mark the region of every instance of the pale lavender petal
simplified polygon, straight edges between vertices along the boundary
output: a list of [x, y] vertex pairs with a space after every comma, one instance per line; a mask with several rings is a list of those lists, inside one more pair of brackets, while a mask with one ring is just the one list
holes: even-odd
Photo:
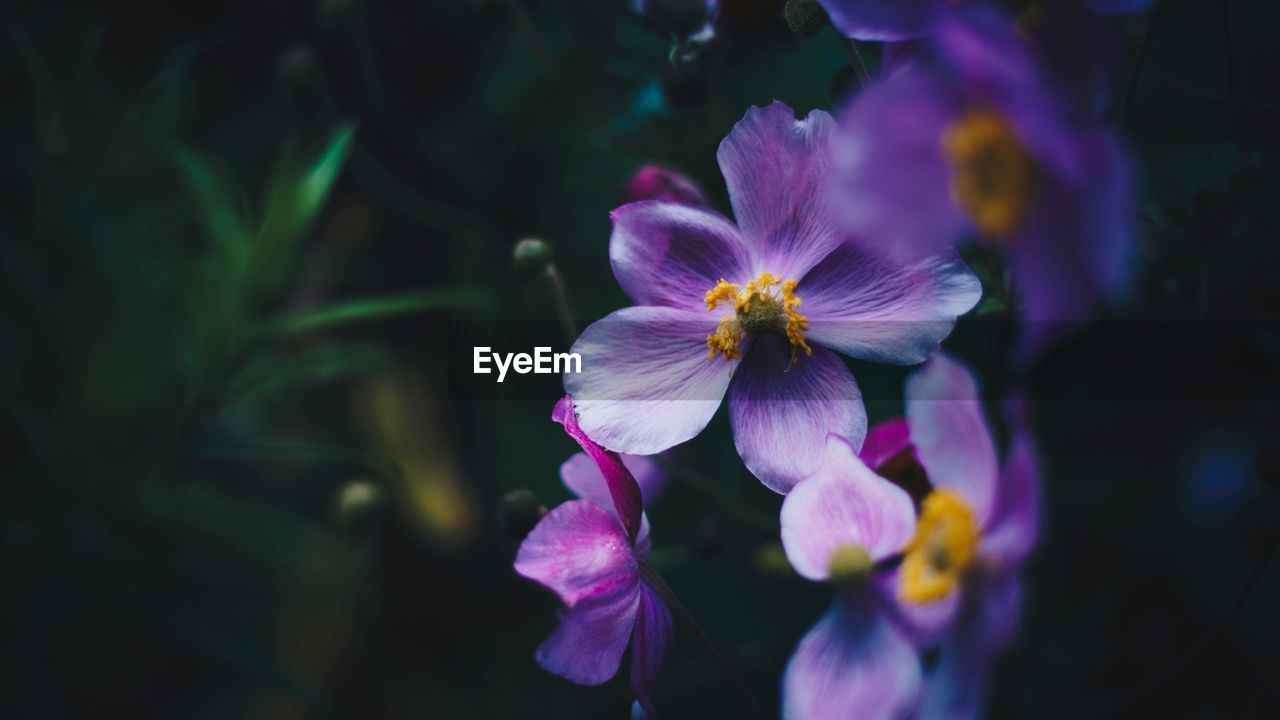
[[911, 447], [909, 425], [903, 417], [894, 417], [877, 424], [870, 429], [858, 455], [868, 467], [875, 469]]
[[582, 685], [598, 685], [608, 680], [616, 674], [636, 622], [638, 609], [641, 602], [640, 583], [637, 575], [632, 574], [631, 583], [610, 594], [586, 600], [561, 612], [560, 624], [537, 649], [535, 657], [540, 666], [549, 672]]
[[595, 442], [618, 452], [646, 455], [655, 454], [694, 437], [705, 427], [719, 406], [738, 361], [709, 358], [706, 337], [715, 331], [718, 317], [666, 308], [636, 307], [620, 310], [589, 326], [571, 348], [582, 356], [581, 372], [564, 374], [565, 390], [573, 397], [580, 425]]
[[790, 345], [782, 335], [759, 337], [734, 377], [729, 390], [729, 413], [735, 445], [747, 468], [767, 487], [783, 495], [818, 466], [830, 433], [841, 436], [859, 448], [866, 434], [867, 422], [860, 391], [851, 373], [839, 357], [821, 346], [814, 346], [812, 356], [801, 355], [792, 364]]
[[897, 596], [901, 581], [900, 566], [874, 575], [873, 581], [883, 596], [888, 599], [885, 603], [886, 610], [918, 649], [924, 650], [936, 647], [955, 624], [964, 598], [964, 592], [951, 592], [941, 599], [926, 603], [916, 603], [900, 601]]
[[867, 549], [873, 561], [879, 561], [901, 550], [914, 534], [915, 513], [911, 499], [905, 491], [876, 474], [861, 461], [847, 441], [837, 436], [829, 436], [820, 464], [814, 472], [795, 486], [784, 500], [780, 515], [781, 541], [789, 561], [798, 574], [810, 580], [821, 581], [828, 579], [830, 555], [841, 545], [859, 545]]
[[906, 413], [917, 455], [934, 487], [951, 489], [959, 493], [973, 509], [980, 525], [984, 525], [990, 514], [998, 469], [995, 447], [983, 410], [976, 382], [970, 370], [941, 352], [909, 377], [906, 383]]
[[681, 308], [702, 314], [706, 313], [705, 294], [722, 278], [735, 283], [744, 282], [752, 276], [751, 261], [733, 223], [713, 210], [673, 202], [645, 201], [625, 205], [612, 211], [613, 229], [610, 241], [610, 259], [614, 274], [620, 285], [637, 305], [656, 305]]
[[926, 359], [950, 333], [958, 317], [971, 309], [982, 296], [981, 283], [951, 249], [909, 261], [893, 261], [886, 255], [850, 242], [832, 252], [806, 275], [794, 291], [802, 302], [800, 310], [809, 317], [808, 339], [856, 358], [901, 365], [916, 364]]
[[846, 36], [860, 40], [888, 41], [910, 39], [924, 34], [935, 9], [942, 0], [819, 0], [834, 26]]
[[617, 453], [605, 449], [593, 441], [579, 426], [572, 397], [564, 396], [553, 409], [552, 419], [562, 424], [569, 435], [574, 438], [597, 467], [606, 493], [592, 493], [601, 499], [609, 499], [607, 504], [590, 497], [619, 519], [626, 531], [629, 539], [635, 541], [641, 525], [643, 502], [639, 486]]
[[615, 517], [596, 503], [586, 500], [573, 500], [558, 506], [539, 522], [521, 544], [513, 566], [516, 572], [553, 590], [565, 605], [572, 606], [587, 599], [606, 596], [634, 583], [638, 571], [629, 540]]
[[792, 109], [783, 103], [776, 101], [767, 107], [751, 107], [720, 145], [717, 158], [725, 179], [741, 236], [752, 252], [756, 271], [772, 272], [786, 279], [796, 279], [839, 243], [839, 235], [830, 223], [825, 189], [829, 164], [829, 138], [833, 124], [831, 115], [815, 109], [804, 120], [797, 120]]
[[783, 677], [782, 717], [788, 720], [829, 720], [835, 718], [903, 718], [914, 708], [921, 681], [921, 668], [915, 650], [887, 617], [869, 592], [843, 593], [835, 604], [801, 640], [788, 664]]
[[999, 477], [992, 514], [982, 538], [980, 550], [982, 556], [1000, 563], [1000, 568], [1010, 568], [1019, 566], [1034, 548], [1039, 534], [1039, 470], [1032, 441], [1024, 431], [1015, 437]]
[[640, 604], [633, 636], [631, 659], [631, 683], [639, 703], [650, 719], [656, 716], [652, 698], [655, 681], [668, 656], [674, 640], [674, 624], [671, 612], [661, 596], [642, 581], [640, 588]]
[[911, 259], [949, 248], [972, 226], [965, 212], [951, 199], [951, 171], [942, 153], [942, 139], [947, 129], [966, 108], [966, 99], [949, 77], [917, 63], [903, 67], [859, 94], [839, 115], [839, 128], [833, 135], [831, 207], [840, 225], [858, 241], [896, 258]]

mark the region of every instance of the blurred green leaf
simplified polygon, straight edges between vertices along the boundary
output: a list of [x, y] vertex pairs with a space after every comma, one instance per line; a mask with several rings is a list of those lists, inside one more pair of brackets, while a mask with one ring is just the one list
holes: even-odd
[[283, 334], [303, 332], [357, 322], [366, 322], [410, 313], [447, 308], [483, 308], [493, 304], [492, 294], [486, 289], [478, 287], [446, 287], [394, 295], [350, 300], [303, 310], [287, 315], [268, 324], [262, 331], [266, 334]]

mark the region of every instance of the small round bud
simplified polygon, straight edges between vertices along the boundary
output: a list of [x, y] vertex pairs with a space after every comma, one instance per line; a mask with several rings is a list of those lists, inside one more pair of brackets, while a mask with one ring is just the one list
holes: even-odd
[[365, 527], [380, 508], [385, 494], [380, 486], [370, 481], [361, 479], [349, 482], [342, 487], [336, 499], [336, 513], [340, 524], [346, 529], [355, 530]]
[[513, 250], [513, 265], [517, 273], [525, 277], [535, 277], [544, 272], [553, 255], [549, 244], [539, 238], [526, 238], [517, 242]]
[[676, 170], [656, 164], [649, 164], [638, 169], [629, 180], [624, 192], [624, 199], [627, 203], [645, 200], [659, 200], [697, 206], [707, 205], [704, 195], [696, 183]]
[[784, 14], [788, 25], [795, 34], [802, 37], [814, 37], [828, 22], [828, 15], [817, 0], [787, 0], [784, 10]]
[[847, 585], [860, 583], [869, 576], [873, 565], [871, 557], [867, 549], [861, 545], [853, 544], [846, 544], [838, 547], [833, 551], [828, 560], [828, 569], [830, 574], [831, 582], [837, 585]]
[[510, 491], [503, 496], [499, 503], [499, 517], [504, 530], [512, 539], [523, 540], [546, 514], [547, 510], [536, 495], [529, 489], [521, 488]]

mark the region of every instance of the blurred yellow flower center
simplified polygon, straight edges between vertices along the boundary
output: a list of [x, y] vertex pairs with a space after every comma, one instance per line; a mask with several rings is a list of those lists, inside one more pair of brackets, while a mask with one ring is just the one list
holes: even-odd
[[835, 548], [828, 559], [828, 570], [832, 583], [839, 585], [847, 585], [859, 583], [869, 576], [873, 564], [871, 556], [865, 547], [855, 544], [844, 544]]
[[782, 281], [779, 276], [767, 272], [763, 272], [742, 287], [722, 279], [704, 296], [708, 311], [712, 311], [721, 305], [731, 305], [735, 312], [722, 318], [715, 332], [709, 335], [706, 340], [710, 359], [720, 355], [727, 360], [739, 359], [741, 355], [740, 347], [744, 334], [761, 335], [776, 331], [783, 331], [790, 342], [792, 363], [798, 360], [800, 349], [807, 355], [812, 355], [812, 348], [804, 341], [808, 327], [808, 318], [796, 311], [802, 300], [795, 295], [796, 280]]
[[935, 490], [923, 500], [915, 535], [906, 548], [901, 570], [899, 596], [902, 600], [918, 604], [932, 602], [943, 598], [953, 591], [963, 574], [974, 562], [977, 556], [979, 533], [975, 515], [967, 503], [955, 492], [948, 490]]
[[943, 149], [952, 169], [951, 191], [955, 200], [970, 216], [978, 229], [986, 238], [999, 241], [1007, 238], [1024, 219], [1037, 182], [1037, 168], [1035, 160], [1021, 143], [1015, 132], [998, 112], [978, 107], [968, 112], [946, 129], [942, 141]]

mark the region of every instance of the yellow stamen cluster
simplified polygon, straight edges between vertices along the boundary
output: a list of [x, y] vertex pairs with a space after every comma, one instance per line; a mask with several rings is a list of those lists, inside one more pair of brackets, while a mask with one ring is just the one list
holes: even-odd
[[1019, 225], [1026, 215], [1037, 183], [1037, 164], [1002, 115], [991, 109], [977, 108], [969, 111], [947, 129], [942, 139], [942, 147], [952, 169], [951, 191], [956, 202], [969, 214], [979, 231], [989, 240], [1005, 240]]
[[722, 304], [731, 304], [735, 313], [722, 318], [715, 332], [707, 336], [710, 359], [720, 355], [727, 360], [740, 359], [740, 345], [745, 333], [759, 334], [782, 329], [791, 345], [793, 362], [797, 361], [802, 348], [807, 357], [813, 353], [805, 338], [809, 327], [808, 318], [797, 311], [802, 301], [795, 294], [796, 280], [783, 280], [775, 274], [763, 272], [740, 288], [724, 279], [720, 279], [704, 296], [708, 311], [713, 311]]
[[975, 515], [967, 503], [956, 493], [950, 490], [934, 490], [923, 501], [915, 535], [906, 548], [901, 568], [899, 596], [904, 601], [920, 604], [936, 601], [945, 597], [953, 591], [965, 572], [976, 561], [979, 532]]

